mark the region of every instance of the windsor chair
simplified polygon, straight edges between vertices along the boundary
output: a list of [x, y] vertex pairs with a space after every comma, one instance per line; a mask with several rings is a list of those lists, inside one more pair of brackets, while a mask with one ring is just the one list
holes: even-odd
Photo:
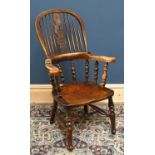
[[[84, 114], [83, 117], [88, 116], [93, 113], [98, 112], [109, 117], [111, 124], [111, 131], [114, 135], [116, 131], [115, 126], [115, 117], [114, 106], [112, 98], [114, 91], [110, 89], [105, 87], [106, 83], [107, 77], [108, 64], [116, 61], [115, 57], [98, 56], [88, 51], [87, 43], [85, 26], [80, 15], [71, 10], [67, 9], [52, 9], [44, 11], [38, 15], [35, 22], [35, 26], [38, 38], [40, 42], [43, 49], [44, 54], [46, 58], [45, 61], [45, 67], [48, 71], [51, 83], [53, 87], [52, 93], [54, 100], [51, 115], [50, 123], [54, 123], [55, 117], [61, 126], [66, 129], [67, 143], [67, 149], [71, 151], [73, 149], [72, 136], [73, 125], [76, 120], [75, 117], [71, 115], [71, 110], [76, 107], [82, 106]], [[75, 62], [80, 60], [84, 61], [85, 79], [82, 83], [77, 80], [77, 67]], [[68, 83], [67, 84], [66, 80], [69, 76], [68, 74], [65, 79], [64, 72], [61, 62], [67, 62], [68, 60], [71, 64], [66, 68], [71, 71], [72, 82]], [[98, 101], [105, 100], [103, 99], [108, 99], [108, 104], [109, 110], [107, 111], [100, 108], [94, 104]], [[98, 80], [99, 62], [101, 62], [104, 64], [103, 69], [102, 82], [102, 86], [97, 83]], [[94, 61], [94, 79], [90, 81], [90, 66], [89, 68], [90, 62]], [[65, 117], [60, 116], [58, 112], [58, 105], [65, 110]], [[88, 107], [92, 108], [93, 112], [89, 111]]]

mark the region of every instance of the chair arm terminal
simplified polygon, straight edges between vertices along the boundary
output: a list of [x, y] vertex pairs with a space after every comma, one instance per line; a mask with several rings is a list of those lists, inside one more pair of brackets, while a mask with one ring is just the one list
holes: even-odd
[[58, 68], [53, 65], [52, 66], [51, 59], [46, 59], [45, 62], [45, 67], [48, 71], [50, 75], [54, 76], [58, 76], [60, 72], [59, 68]]

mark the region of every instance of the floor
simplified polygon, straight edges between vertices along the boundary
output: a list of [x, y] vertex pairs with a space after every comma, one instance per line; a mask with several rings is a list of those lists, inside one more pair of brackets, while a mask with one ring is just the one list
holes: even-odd
[[[64, 131], [60, 130], [57, 123], [51, 125], [49, 122], [50, 115], [51, 105], [47, 104], [48, 105], [41, 105], [31, 104], [31, 117], [30, 121], [31, 129], [30, 133], [31, 135], [31, 139], [30, 154], [33, 155], [123, 155], [124, 153], [124, 114], [123, 103], [115, 103], [116, 121], [116, 135], [112, 135], [110, 131], [110, 124], [109, 120], [106, 116], [102, 116], [99, 114], [91, 115], [88, 120], [81, 120], [81, 122], [75, 125], [73, 134], [73, 138], [74, 150], [71, 152], [67, 151], [66, 146], [66, 140]], [[83, 110], [77, 107], [77, 113], [79, 116], [83, 116]], [[106, 110], [108, 108], [106, 104], [98, 105]]]

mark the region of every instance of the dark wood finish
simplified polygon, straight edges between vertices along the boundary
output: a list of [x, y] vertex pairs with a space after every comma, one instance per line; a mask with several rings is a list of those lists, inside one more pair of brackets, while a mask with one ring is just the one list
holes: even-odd
[[97, 83], [98, 77], [98, 69], [99, 71], [98, 65], [99, 65], [98, 61], [95, 61], [94, 74], [94, 79], [95, 83]]
[[75, 64], [76, 63], [72, 62], [72, 68], [71, 66], [72, 72], [72, 77], [73, 81], [76, 81], [76, 73]]
[[109, 103], [108, 104], [110, 112], [110, 116], [111, 126], [111, 130], [112, 134], [115, 134], [116, 133], [115, 120], [115, 115], [114, 106], [113, 102], [112, 97], [109, 97]]
[[58, 115], [56, 115], [56, 120], [57, 120], [60, 127], [61, 128], [63, 129], [66, 128], [66, 124], [64, 123], [66, 123], [63, 117]]
[[55, 77], [56, 86], [57, 92], [59, 95], [60, 93], [61, 89], [60, 91], [60, 85], [58, 77]]
[[107, 99], [108, 97], [113, 95], [114, 93], [113, 91], [107, 88], [103, 88], [95, 83], [77, 82], [79, 83], [73, 83], [65, 84], [62, 86], [61, 87], [61, 95], [63, 98], [65, 102], [64, 106], [77, 106], [86, 105], [95, 102], [100, 101], [104, 99]]
[[88, 52], [70, 52], [72, 53], [67, 52], [63, 52], [60, 54], [55, 54], [55, 55], [51, 57], [52, 62], [60, 62], [68, 60], [83, 59], [88, 59], [89, 57]]
[[[92, 53], [88, 51], [87, 43], [85, 26], [80, 15], [71, 10], [65, 9], [55, 9], [44, 11], [38, 15], [36, 19], [35, 26], [38, 38], [43, 49], [44, 54], [46, 58], [45, 61], [45, 67], [49, 74], [51, 83], [53, 87], [52, 93], [54, 98], [54, 105], [52, 109], [51, 117], [50, 122], [53, 124], [55, 117], [61, 127], [66, 129], [67, 145], [67, 149], [71, 151], [73, 148], [72, 140], [72, 136], [73, 124], [79, 120], [89, 118], [85, 117], [79, 118], [72, 114], [71, 115], [71, 111], [74, 107], [83, 106], [84, 113], [86, 117], [97, 112], [110, 118], [111, 124], [111, 131], [114, 135], [116, 131], [115, 126], [115, 118], [114, 105], [112, 99], [113, 94], [114, 94], [113, 90], [109, 89], [105, 87], [107, 78], [108, 68], [108, 63], [112, 63], [116, 61], [116, 57], [99, 56]], [[79, 72], [77, 71], [79, 67], [75, 65], [75, 60], [78, 61], [79, 59], [85, 61], [84, 68], [85, 66], [85, 80], [81, 82], [78, 81], [78, 76]], [[69, 75], [67, 71], [67, 77], [72, 76], [72, 82], [68, 83], [64, 83], [67, 81], [64, 75], [66, 71], [62, 69], [66, 67], [61, 67], [60, 63], [64, 63], [69, 60], [71, 65], [67, 66], [67, 69], [71, 71], [71, 75]], [[105, 100], [103, 99], [109, 99], [108, 107], [109, 105], [109, 110], [107, 111], [100, 108], [94, 105], [97, 101]], [[103, 73], [102, 78], [102, 86], [97, 83], [98, 79], [99, 66], [99, 62], [104, 63]], [[94, 81], [91, 81], [91, 77], [89, 78], [90, 71], [89, 70], [90, 61], [95, 61], [94, 72]], [[67, 111], [65, 113], [66, 117], [62, 117], [57, 111], [58, 104]], [[88, 111], [88, 107], [92, 108], [94, 111], [90, 112]]]
[[61, 83], [64, 83], [65, 81], [63, 72], [61, 67], [58, 63], [57, 67], [58, 66], [60, 73]]
[[54, 76], [50, 76], [50, 80], [52, 85], [53, 85], [53, 90], [52, 94], [55, 95], [59, 94], [61, 90], [60, 91], [60, 86], [58, 80], [58, 78]]
[[86, 105], [84, 105], [84, 111], [87, 116], [88, 113], [88, 106]]
[[[78, 51], [77, 38], [77, 31], [78, 33], [78, 34], [80, 45], [82, 48], [82, 50], [88, 51], [87, 46], [86, 32], [84, 24], [80, 15], [71, 10], [65, 9], [52, 9], [44, 11], [37, 16], [35, 24], [36, 31], [38, 35], [38, 38], [42, 46], [44, 53], [47, 58], [54, 54], [58, 48], [54, 48], [55, 47], [59, 46], [61, 50], [69, 50], [64, 48], [70, 44], [70, 46], [75, 52], [75, 50]], [[64, 35], [63, 31], [67, 32]], [[65, 40], [64, 42], [64, 38], [68, 38]], [[75, 27], [75, 22], [76, 24], [76, 30]], [[55, 51], [52, 51], [52, 48], [53, 46], [53, 50]], [[51, 27], [51, 29], [48, 28]], [[49, 39], [52, 38], [54, 39]]]
[[50, 81], [53, 87], [52, 92], [53, 95], [56, 95], [57, 94], [57, 90], [55, 78], [54, 76], [50, 76]]
[[54, 123], [55, 116], [56, 114], [57, 107], [57, 103], [58, 102], [54, 101], [51, 113], [50, 123], [52, 123], [50, 124]]
[[107, 112], [104, 110], [94, 105], [88, 105], [92, 108], [97, 112], [98, 112], [103, 115], [109, 116], [108, 112]]
[[102, 62], [111, 62], [111, 63], [116, 61], [116, 58], [113, 57], [99, 56], [94, 55], [89, 52], [81, 52], [77, 51], [75, 52], [64, 52], [56, 54], [55, 55], [51, 57], [52, 62], [60, 62], [68, 60], [81, 59], [86, 60], [90, 60]]
[[89, 74], [89, 62], [90, 61], [86, 60], [85, 65], [85, 74], [86, 82], [88, 82]]
[[70, 115], [70, 111], [71, 110], [67, 109], [66, 114], [66, 125], [67, 139], [67, 147], [70, 152], [73, 148], [72, 139], [72, 123]]

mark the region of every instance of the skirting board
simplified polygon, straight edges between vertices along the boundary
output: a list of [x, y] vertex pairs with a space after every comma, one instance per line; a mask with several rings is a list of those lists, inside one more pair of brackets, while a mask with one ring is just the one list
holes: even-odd
[[[53, 98], [51, 94], [52, 88], [52, 86], [47, 84], [47, 85], [36, 84], [32, 84], [31, 86], [30, 84], [30, 103], [33, 104], [44, 104], [51, 103], [52, 105], [53, 101]], [[116, 103], [123, 103], [124, 101], [124, 84], [107, 84], [106, 87], [110, 88], [115, 91], [114, 92], [113, 101]], [[106, 99], [105, 102], [107, 102]]]

